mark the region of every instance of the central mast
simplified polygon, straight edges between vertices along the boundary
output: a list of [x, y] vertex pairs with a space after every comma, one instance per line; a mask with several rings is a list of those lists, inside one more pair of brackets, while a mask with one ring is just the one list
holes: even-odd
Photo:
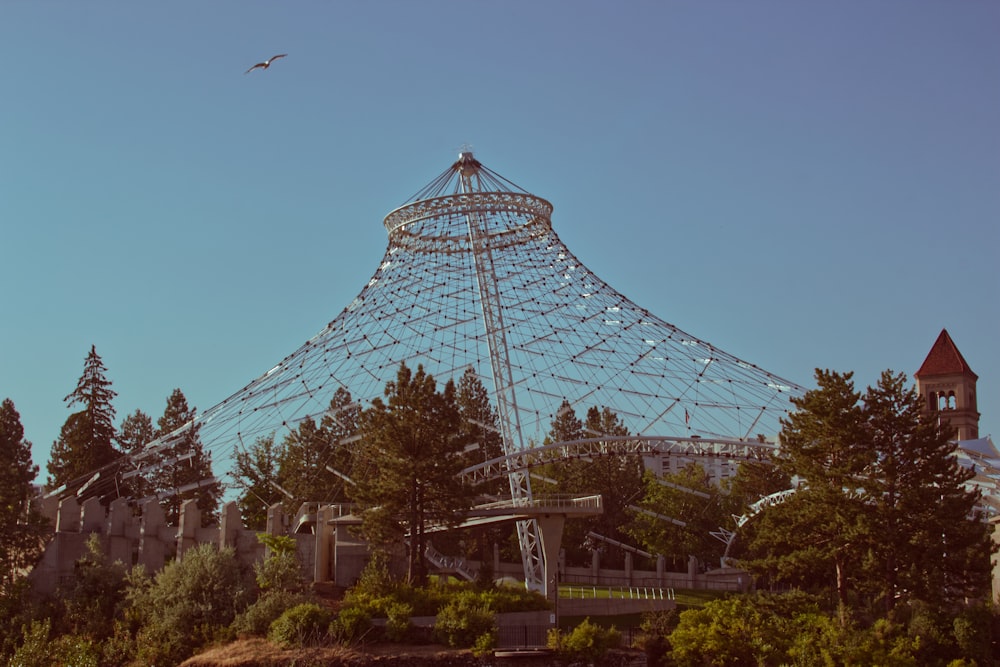
[[[490, 242], [490, 232], [484, 209], [473, 205], [468, 208], [466, 216], [491, 365], [505, 455], [524, 449], [505, 332], [499, 289]], [[526, 587], [538, 591], [544, 590], [544, 566], [537, 524], [534, 520], [523, 520], [516, 523], [524, 570]], [[484, 190], [479, 177], [481, 165], [470, 152], [463, 152], [453, 167], [459, 176], [460, 193], [474, 197]], [[511, 492], [515, 503], [529, 503], [531, 499], [530, 478], [525, 470], [509, 470], [508, 475]]]

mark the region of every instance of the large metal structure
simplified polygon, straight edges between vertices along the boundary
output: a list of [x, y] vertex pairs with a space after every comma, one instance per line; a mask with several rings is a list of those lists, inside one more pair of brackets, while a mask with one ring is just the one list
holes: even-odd
[[[344, 387], [363, 409], [393, 380], [401, 362], [422, 367], [439, 381], [458, 378], [470, 367], [491, 391], [502, 435], [513, 499], [532, 500], [527, 469], [510, 463], [517, 453], [542, 445], [558, 412], [567, 404], [580, 413], [591, 407], [610, 408], [641, 444], [657, 437], [681, 438], [696, 448], [703, 442], [750, 443], [772, 441], [798, 387], [687, 333], [628, 300], [587, 269], [560, 240], [551, 226], [552, 206], [483, 166], [470, 152], [463, 152], [457, 161], [402, 206], [384, 217], [389, 245], [373, 276], [350, 304], [313, 338], [250, 384], [197, 417], [202, 441], [213, 457], [217, 471], [259, 437], [291, 431], [305, 418], [319, 419], [328, 409], [333, 392]], [[528, 586], [538, 588], [543, 571], [535, 522], [522, 521], [518, 530]], [[668, 290], [669, 270], [657, 271]]]

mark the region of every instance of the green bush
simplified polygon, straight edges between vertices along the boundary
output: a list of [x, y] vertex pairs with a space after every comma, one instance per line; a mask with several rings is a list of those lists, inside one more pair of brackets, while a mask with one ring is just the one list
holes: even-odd
[[270, 550], [269, 555], [261, 561], [254, 563], [254, 570], [257, 584], [261, 591], [267, 592], [277, 590], [299, 591], [303, 588], [304, 582], [301, 567], [296, 554], [296, 543], [293, 537], [260, 533], [257, 538]]
[[257, 600], [235, 618], [231, 626], [234, 633], [239, 636], [253, 636], [264, 637], [268, 634], [271, 624], [286, 611], [298, 605], [312, 601], [307, 595], [285, 590], [277, 589], [264, 592]]
[[437, 639], [452, 647], [472, 647], [481, 636], [495, 631], [495, 615], [488, 605], [482, 602], [474, 592], [468, 591], [457, 596], [438, 613], [435, 621], [434, 634]]
[[621, 640], [621, 636], [614, 626], [605, 629], [586, 618], [568, 634], [564, 634], [558, 629], [549, 630], [547, 645], [565, 659], [575, 661], [593, 662], [601, 658], [609, 649], [619, 647]]
[[333, 616], [329, 610], [314, 603], [304, 603], [291, 608], [282, 613], [271, 625], [268, 634], [270, 641], [287, 648], [307, 646], [320, 644], [327, 636], [327, 632]]
[[408, 636], [410, 631], [411, 625], [410, 619], [412, 615], [412, 608], [409, 604], [396, 602], [388, 607], [387, 612], [387, 620], [385, 630], [385, 635], [387, 640], [393, 642], [403, 642]]
[[330, 626], [330, 634], [337, 641], [344, 644], [353, 644], [361, 641], [371, 628], [371, 615], [364, 609], [360, 607], [343, 607]]
[[137, 659], [144, 664], [178, 664], [204, 645], [224, 637], [237, 614], [245, 609], [250, 600], [249, 585], [231, 547], [220, 549], [211, 544], [203, 544], [186, 551], [181, 560], [171, 562], [152, 579], [139, 570], [130, 575], [128, 597], [131, 607], [125, 618], [139, 626]]
[[9, 663], [9, 667], [47, 667], [52, 664], [56, 657], [54, 645], [50, 642], [51, 620], [47, 619], [32, 621], [29, 626], [23, 628], [23, 642], [15, 651]]

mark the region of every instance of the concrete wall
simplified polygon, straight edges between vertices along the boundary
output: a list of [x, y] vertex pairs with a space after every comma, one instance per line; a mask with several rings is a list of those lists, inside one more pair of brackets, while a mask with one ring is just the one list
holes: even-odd
[[[236, 503], [229, 502], [222, 507], [218, 524], [206, 527], [201, 525], [201, 515], [193, 499], [182, 504], [178, 526], [167, 525], [160, 505], [154, 499], [137, 508], [121, 498], [106, 508], [96, 499], [89, 499], [81, 507], [73, 497], [61, 501], [51, 517], [56, 530], [41, 560], [29, 576], [33, 587], [41, 593], [53, 593], [61, 583], [73, 578], [76, 563], [86, 552], [86, 541], [92, 534], [98, 535], [106, 556], [129, 567], [142, 564], [150, 573], [158, 572], [166, 563], [199, 544], [208, 543], [233, 548], [239, 561], [248, 565], [262, 560], [267, 554], [255, 531], [244, 528]], [[296, 540], [298, 558], [306, 581], [349, 587], [355, 583], [369, 559], [369, 546], [351, 532], [358, 522], [343, 506], [311, 506], [315, 518], [304, 531], [297, 517], [286, 516], [278, 504], [269, 508], [266, 532], [275, 535], [289, 535]], [[559, 567], [559, 583], [609, 587], [628, 587], [745, 590], [751, 581], [740, 570], [721, 570], [699, 573], [692, 560], [687, 572], [666, 572], [661, 557], [656, 571], [636, 570], [631, 567], [632, 560], [627, 556], [624, 570], [602, 568], [596, 555], [590, 568]], [[496, 577], [524, 578], [521, 563], [499, 563], [499, 551], [495, 548], [493, 568]], [[477, 571], [479, 564], [471, 561], [468, 566]]]

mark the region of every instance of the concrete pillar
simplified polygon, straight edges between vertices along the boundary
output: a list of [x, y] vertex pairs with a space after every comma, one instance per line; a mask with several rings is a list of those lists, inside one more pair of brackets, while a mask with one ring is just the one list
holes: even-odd
[[665, 570], [665, 558], [662, 554], [658, 554], [656, 561], [656, 570], [657, 576], [658, 586], [664, 587]]
[[149, 573], [155, 573], [161, 569], [165, 561], [165, 547], [159, 536], [161, 530], [165, 523], [165, 517], [159, 502], [154, 498], [145, 502], [142, 507], [142, 513], [140, 521], [140, 533], [138, 555], [138, 563], [144, 566]]
[[558, 596], [558, 557], [565, 520], [565, 515], [547, 515], [537, 519], [538, 532], [543, 554], [543, 595], [550, 600], [555, 600]]
[[219, 532], [219, 548], [230, 547], [236, 549], [239, 533], [242, 528], [242, 521], [238, 507], [235, 502], [231, 501], [224, 504], [220, 515]]
[[56, 532], [80, 532], [80, 525], [81, 513], [79, 504], [74, 496], [62, 499], [59, 503], [56, 524]]
[[106, 519], [104, 508], [97, 497], [91, 497], [84, 501], [81, 512], [81, 517], [82, 531], [88, 533], [102, 533], [105, 527]]
[[592, 579], [591, 583], [595, 585], [599, 584], [600, 564], [600, 552], [595, 548], [592, 552], [591, 575]]
[[266, 533], [270, 535], [285, 535], [284, 514], [280, 503], [276, 503], [269, 506], [267, 514]]
[[128, 525], [131, 519], [131, 510], [126, 498], [118, 498], [110, 503], [107, 523], [108, 545], [108, 555], [111, 562], [119, 561], [127, 566], [132, 566], [132, 543], [127, 530]]
[[331, 544], [333, 540], [331, 527], [329, 520], [334, 515], [330, 505], [320, 504], [317, 508], [314, 527], [315, 545], [315, 552], [313, 582], [318, 583], [330, 581]]
[[185, 551], [197, 545], [197, 532], [201, 525], [201, 513], [197, 505], [197, 499], [188, 499], [183, 502], [180, 509], [180, 515], [178, 528], [177, 559], [181, 560]]
[[493, 543], [493, 571], [495, 577], [501, 577], [500, 562], [500, 547], [498, 543]]
[[633, 553], [626, 551], [624, 555], [624, 567], [626, 580], [629, 585], [633, 583], [632, 579], [633, 571]]

